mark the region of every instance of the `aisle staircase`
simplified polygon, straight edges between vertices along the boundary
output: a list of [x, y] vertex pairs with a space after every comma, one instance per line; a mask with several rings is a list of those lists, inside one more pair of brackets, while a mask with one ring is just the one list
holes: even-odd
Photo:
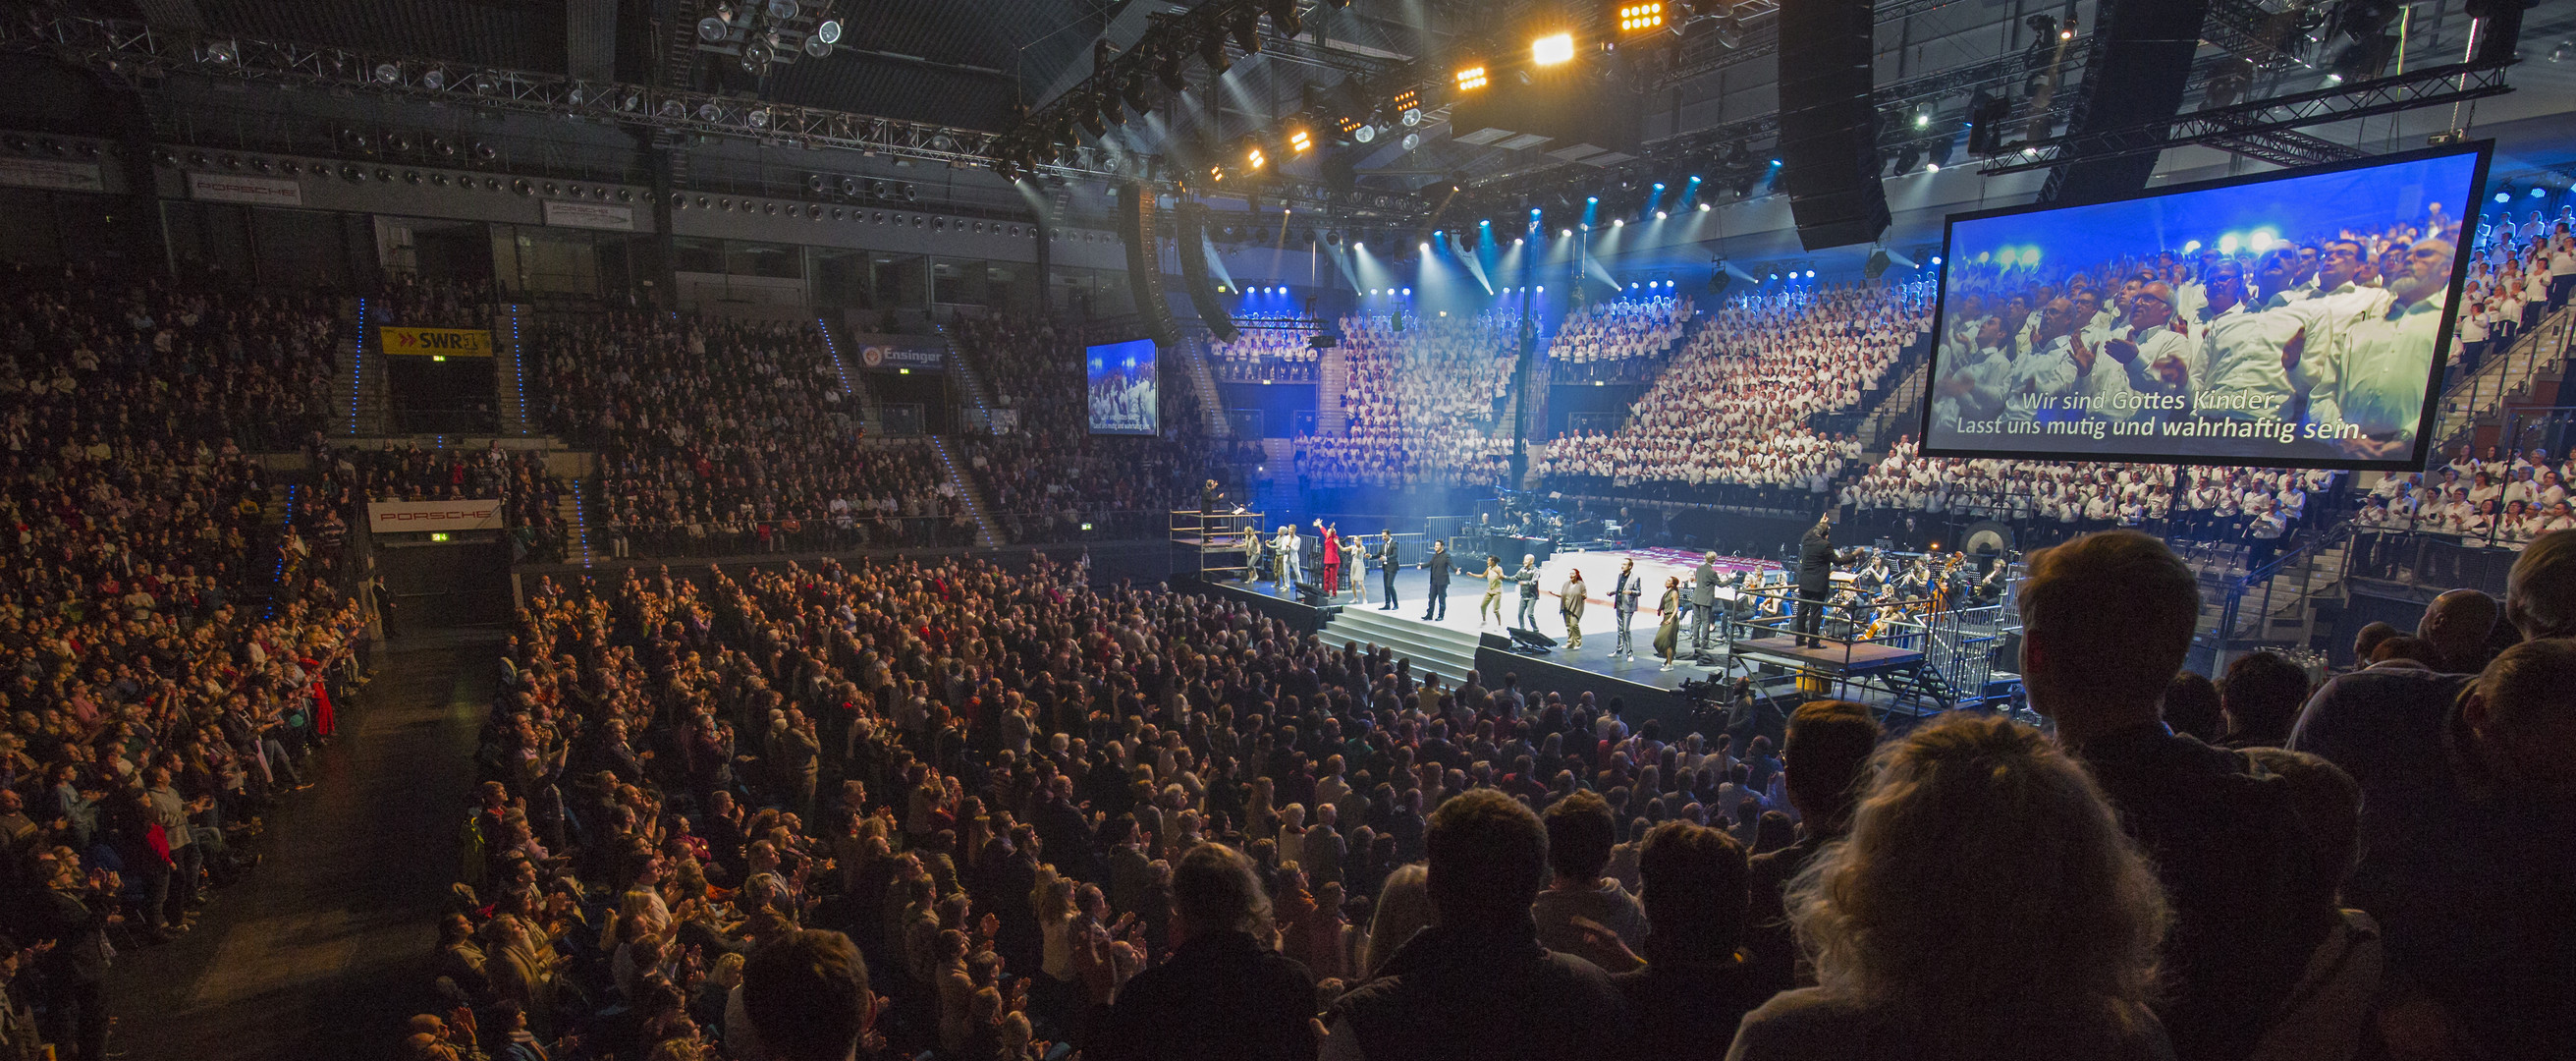
[[990, 514], [990, 506], [979, 486], [968, 472], [966, 461], [957, 453], [955, 441], [945, 436], [931, 436], [931, 443], [944, 469], [977, 526], [976, 546], [989, 549], [1004, 547], [1008, 543], [998, 530]]
[[[1344, 604], [1318, 634], [1323, 642], [1336, 645], [1347, 642], [1391, 647], [1398, 655], [1412, 659], [1416, 678], [1435, 673], [1447, 683], [1456, 684], [1474, 665], [1478, 635], [1418, 621], [1423, 600], [1407, 599], [1396, 611], [1380, 611], [1378, 599], [1364, 606], [1350, 602], [1346, 593]], [[1474, 597], [1461, 598], [1454, 589], [1450, 607], [1475, 607]]]
[[964, 402], [972, 410], [969, 421], [985, 425], [984, 430], [990, 431], [992, 411], [995, 406], [995, 396], [984, 380], [977, 366], [981, 351], [971, 351], [966, 344], [960, 342], [958, 333], [951, 331], [949, 335], [952, 377], [957, 384]]
[[2570, 349], [2576, 347], [2576, 301], [2519, 333], [2510, 348], [2488, 352], [2476, 373], [2451, 384], [2443, 395], [2435, 438], [2435, 452], [2444, 453], [2464, 442], [2480, 448], [2494, 444], [2517, 449], [2539, 441], [2503, 437], [2518, 412], [2566, 404], [2564, 381]]
[[340, 435], [355, 437], [377, 437], [385, 434], [389, 392], [378, 344], [369, 299], [358, 298], [353, 311], [354, 337], [338, 351], [333, 393], [332, 422]]
[[1222, 393], [1213, 375], [1202, 342], [1195, 340], [1185, 340], [1179, 344], [1186, 373], [1198, 398], [1205, 430], [1211, 438], [1231, 438], [1233, 433], [1230, 419], [1227, 415]]
[[1318, 396], [1316, 435], [1336, 437], [1346, 431], [1347, 415], [1342, 403], [1349, 379], [1349, 370], [1343, 349], [1336, 347], [1322, 352], [1320, 360], [1320, 388]]
[[565, 562], [587, 567], [593, 564], [598, 554], [594, 547], [602, 551], [606, 550], [607, 542], [593, 543], [593, 531], [587, 524], [584, 480], [576, 478], [557, 501], [557, 519], [565, 529]]
[[1260, 440], [1269, 477], [1266, 483], [1261, 484], [1250, 506], [1253, 510], [1268, 513], [1273, 526], [1287, 522], [1299, 508], [1297, 492], [1293, 441], [1286, 438], [1265, 438]]
[[531, 307], [514, 303], [504, 305], [496, 314], [493, 323], [495, 347], [496, 403], [499, 430], [506, 435], [522, 437], [533, 435], [525, 388], [528, 356], [523, 332], [533, 324], [527, 320]]

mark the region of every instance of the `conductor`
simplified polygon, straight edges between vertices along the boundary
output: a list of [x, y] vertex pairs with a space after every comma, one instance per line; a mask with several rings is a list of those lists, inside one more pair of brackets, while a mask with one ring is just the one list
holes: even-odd
[[1798, 648], [1822, 648], [1819, 631], [1823, 608], [1831, 593], [1831, 573], [1835, 564], [1855, 561], [1864, 555], [1863, 551], [1855, 550], [1847, 554], [1837, 553], [1830, 540], [1830, 516], [1821, 516], [1801, 540], [1798, 574], [1798, 604], [1793, 626]]

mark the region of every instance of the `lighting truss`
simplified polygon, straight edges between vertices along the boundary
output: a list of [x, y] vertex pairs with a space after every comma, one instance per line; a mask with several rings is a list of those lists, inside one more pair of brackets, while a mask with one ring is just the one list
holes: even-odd
[[[799, 147], [853, 149], [920, 161], [989, 167], [997, 133], [763, 101], [755, 98], [667, 90], [351, 49], [154, 28], [138, 21], [71, 16], [0, 21], [0, 50], [44, 54], [142, 86], [176, 73], [243, 82], [354, 91], [559, 118], [574, 117], [677, 133], [742, 137]], [[1134, 177], [1160, 169], [1156, 156], [1085, 148], [1063, 161], [1038, 164], [1034, 171], [1073, 177]]]
[[[1748, 0], [1734, 4], [1729, 14], [1741, 29], [1740, 45], [1728, 48], [1714, 33], [1700, 32], [1689, 35], [1679, 46], [1672, 69], [1656, 79], [1655, 87], [1660, 89], [1745, 62], [1777, 55], [1778, 46], [1776, 19], [1781, 0]], [[1885, 25], [1946, 7], [1959, 0], [1880, 0], [1874, 7], [1874, 25]]]
[[2065, 163], [2122, 157], [2193, 144], [2251, 145], [2251, 156], [2288, 165], [2333, 159], [2307, 157], [2310, 149], [2325, 142], [2300, 134], [2285, 139], [2283, 134], [2302, 127], [2479, 99], [2512, 91], [2504, 76], [2512, 58], [2440, 65], [2367, 81], [2193, 113], [2121, 129], [2067, 135], [2021, 145], [2026, 150], [2001, 157], [1981, 170], [1987, 176], [2050, 168]]

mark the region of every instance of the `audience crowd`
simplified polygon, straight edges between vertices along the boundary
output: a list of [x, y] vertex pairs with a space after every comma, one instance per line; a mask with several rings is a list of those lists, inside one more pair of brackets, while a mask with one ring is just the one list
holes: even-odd
[[848, 394], [822, 334], [802, 323], [732, 321], [652, 313], [611, 312], [589, 323], [551, 328], [537, 336], [537, 380], [550, 430], [596, 450], [597, 472], [585, 503], [595, 548], [614, 556], [706, 555], [830, 548], [959, 545], [973, 540], [972, 522], [925, 442], [886, 443], [863, 438], [856, 395]]
[[1171, 510], [1197, 506], [1204, 478], [1230, 479], [1216, 467], [1221, 452], [1211, 445], [1194, 387], [1159, 386], [1161, 432], [1153, 437], [1090, 434], [1086, 403], [1063, 398], [1085, 393], [1081, 339], [1046, 322], [998, 317], [959, 319], [953, 335], [979, 357], [1000, 408], [1013, 411], [1017, 422], [1009, 431], [967, 439], [962, 453], [1001, 534], [1017, 543], [1168, 535]]
[[953, 558], [678, 576], [628, 571], [612, 586], [539, 584], [518, 621], [485, 737], [461, 895], [434, 960], [452, 1010], [415, 1019], [410, 1057], [555, 1049], [569, 1036], [594, 1056], [673, 1058], [1039, 1058], [1077, 1047], [1085, 1058], [1885, 1058], [2548, 1058], [2576, 1047], [2576, 782], [2564, 687], [2575, 671], [2576, 533], [2547, 536], [2523, 554], [2504, 602], [2463, 590], [2434, 601], [2415, 635], [2364, 634], [2366, 668], [2324, 683], [2269, 653], [2239, 658], [2215, 684], [2180, 671], [2200, 608], [2198, 578], [2156, 539], [2113, 529], [2037, 553], [2019, 598], [2029, 701], [2049, 733], [2000, 716], [1956, 714], [1888, 734], [1860, 704], [1813, 701], [1747, 741], [1631, 724], [1622, 704], [1426, 674], [1384, 648], [1326, 644], [1235, 604], [1126, 584], [1096, 587], [1038, 557], [1020, 572]]
[[0, 416], [8, 451], [0, 470], [0, 520], [11, 528], [0, 564], [0, 1056], [95, 1061], [111, 1057], [109, 971], [120, 955], [186, 934], [214, 895], [256, 864], [267, 811], [302, 782], [305, 757], [337, 727], [332, 704], [355, 688], [367, 622], [351, 590], [345, 507], [288, 489], [241, 444], [288, 449], [321, 423], [340, 324], [327, 304], [295, 296], [231, 292], [162, 279], [130, 281], [79, 268], [49, 275], [18, 267], [0, 309]]

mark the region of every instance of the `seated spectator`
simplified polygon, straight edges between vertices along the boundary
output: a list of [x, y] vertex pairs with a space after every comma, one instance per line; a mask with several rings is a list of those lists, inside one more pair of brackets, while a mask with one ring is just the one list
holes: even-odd
[[2219, 687], [2208, 678], [2197, 673], [2185, 671], [2175, 674], [2165, 693], [2159, 710], [2163, 721], [2176, 732], [2189, 735], [2208, 743], [2217, 743], [2226, 729], [2223, 695]]
[[1548, 951], [1536, 942], [1529, 911], [1546, 871], [1546, 832], [1535, 814], [1500, 791], [1478, 789], [1449, 797], [1431, 814], [1425, 839], [1429, 857], [1428, 891], [1436, 922], [1403, 945], [1374, 978], [1352, 989], [1331, 1007], [1322, 1059], [1478, 1059], [1510, 1056], [1538, 1061], [1625, 1056], [1627, 1025], [1624, 1003], [1606, 974], [1586, 961]]
[[2301, 708], [2311, 692], [2306, 671], [2277, 652], [2255, 652], [2231, 661], [2219, 693], [2226, 724], [2224, 739], [2211, 742], [2232, 748], [2279, 747], [2285, 744]]
[[2119, 1058], [2169, 1057], [2164, 1032], [2151, 1010], [2157, 945], [2169, 919], [2164, 897], [2140, 848], [2122, 834], [2112, 805], [2080, 765], [2030, 728], [2004, 719], [1953, 714], [1888, 745], [1854, 816], [1850, 839], [1824, 851], [1792, 890], [1793, 921], [1816, 962], [1818, 986], [1782, 993], [1745, 1017], [1729, 1057], [1749, 1061], [1783, 1058]]

